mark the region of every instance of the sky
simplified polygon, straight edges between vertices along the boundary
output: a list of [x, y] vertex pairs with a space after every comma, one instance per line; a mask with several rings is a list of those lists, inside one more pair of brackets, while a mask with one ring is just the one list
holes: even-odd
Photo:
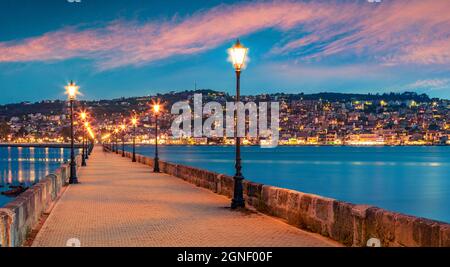
[[450, 0], [383, 0], [377, 2], [366, 0], [236, 1], [198, 0], [193, 1], [177, 0], [156, 1], [148, 0], [50, 0], [0, 0], [0, 104], [49, 99], [64, 99], [64, 85], [72, 79], [80, 85], [81, 99], [110, 99], [125, 96], [140, 96], [173, 91], [192, 90], [194, 86], [234, 93], [235, 75], [226, 51], [238, 37], [249, 50], [249, 61], [241, 76], [241, 91], [244, 95], [276, 92], [295, 93], [339, 92], [373, 93], [413, 91], [450, 100]]

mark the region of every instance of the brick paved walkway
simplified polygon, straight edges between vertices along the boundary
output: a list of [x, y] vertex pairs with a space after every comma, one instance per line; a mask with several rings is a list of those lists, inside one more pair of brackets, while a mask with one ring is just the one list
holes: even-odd
[[79, 174], [80, 184], [70, 186], [55, 206], [47, 220], [33, 242], [33, 246], [66, 246], [67, 239], [76, 238], [81, 241], [81, 246], [252, 246], [337, 246], [338, 244], [321, 236], [303, 231], [271, 217], [257, 213], [243, 213], [228, 209], [229, 202], [227, 198], [198, 187], [166, 174], [153, 174], [150, 167], [137, 163], [131, 163], [129, 159], [103, 152], [100, 147], [96, 147], [88, 162], [88, 167], [82, 169]]

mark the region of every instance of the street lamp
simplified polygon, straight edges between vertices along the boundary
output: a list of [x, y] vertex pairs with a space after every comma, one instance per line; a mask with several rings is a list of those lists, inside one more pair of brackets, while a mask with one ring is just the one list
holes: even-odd
[[87, 166], [86, 162], [87, 156], [86, 158], [87, 154], [85, 141], [86, 139], [86, 128], [87, 130], [86, 123], [87, 123], [86, 120], [87, 116], [86, 112], [82, 111], [80, 114], [80, 117], [81, 119], [84, 123], [83, 136], [82, 153], [82, 166]]
[[114, 152], [115, 152], [115, 142], [114, 144], [115, 138], [114, 140], [115, 136], [114, 129], [111, 134], [111, 151]]
[[124, 148], [125, 150], [124, 140], [125, 136], [126, 126], [125, 124], [121, 124], [120, 126], [122, 134], [121, 139], [122, 137], [122, 157], [125, 157], [125, 153]]
[[155, 173], [159, 173], [160, 171], [159, 167], [158, 148], [158, 115], [160, 111], [160, 105], [158, 104], [154, 104], [153, 107], [153, 111], [155, 115], [155, 150], [154, 167], [154, 171]]
[[88, 159], [88, 155], [90, 152], [89, 153], [90, 148], [90, 144], [88, 149], [88, 141], [89, 137], [85, 134], [90, 131], [90, 125], [88, 121], [87, 120], [84, 124], [85, 129], [84, 130], [85, 149], [85, 159]]
[[74, 126], [73, 119], [73, 103], [77, 96], [79, 87], [75, 85], [75, 84], [72, 80], [65, 88], [68, 95], [70, 106], [70, 111], [71, 133], [71, 152], [70, 167], [70, 171], [69, 184], [77, 184], [78, 182], [77, 176], [76, 173], [76, 165], [74, 151], [74, 129], [73, 124]]
[[115, 137], [115, 151], [117, 155], [118, 153], [118, 137], [119, 129], [117, 128], [116, 127], [114, 131]]
[[131, 120], [131, 121], [133, 128], [133, 141], [132, 158], [132, 162], [136, 162], [135, 147], [136, 130], [136, 128], [138, 121], [137, 117], [133, 117]]
[[[241, 139], [238, 135], [236, 122], [237, 118], [237, 112], [235, 109], [234, 113], [235, 129], [235, 142], [236, 152], [235, 165], [234, 186], [234, 193], [233, 198], [231, 204], [231, 209], [241, 208], [245, 207], [245, 202], [243, 196], [243, 187], [242, 182], [244, 178], [241, 172], [241, 160], [240, 145]], [[241, 70], [245, 65], [246, 57], [248, 49], [243, 46], [238, 39], [236, 43], [228, 50], [236, 75], [236, 96], [235, 101], [236, 107], [240, 100], [240, 78]]]

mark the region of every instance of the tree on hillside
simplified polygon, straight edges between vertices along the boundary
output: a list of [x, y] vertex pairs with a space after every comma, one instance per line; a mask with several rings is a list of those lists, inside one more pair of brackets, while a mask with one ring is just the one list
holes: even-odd
[[3, 140], [7, 139], [8, 136], [11, 132], [11, 128], [9, 124], [7, 122], [3, 121], [1, 122], [0, 123], [0, 139]]
[[64, 138], [64, 140], [70, 140], [71, 136], [71, 130], [70, 126], [65, 126], [67, 127], [62, 127], [60, 132], [60, 136]]

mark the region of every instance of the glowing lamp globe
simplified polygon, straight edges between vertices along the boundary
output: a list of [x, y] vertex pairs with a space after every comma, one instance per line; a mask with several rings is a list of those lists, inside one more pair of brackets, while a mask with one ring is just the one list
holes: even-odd
[[160, 109], [160, 105], [159, 104], [155, 104], [154, 106], [153, 104], [153, 110], [155, 113], [159, 113]]
[[232, 63], [236, 71], [240, 71], [245, 65], [248, 48], [246, 48], [240, 43], [239, 38], [236, 43], [228, 50], [231, 60]]
[[79, 86], [78, 86], [72, 81], [65, 87], [66, 91], [67, 96], [68, 94], [69, 100], [75, 100], [78, 93]]

